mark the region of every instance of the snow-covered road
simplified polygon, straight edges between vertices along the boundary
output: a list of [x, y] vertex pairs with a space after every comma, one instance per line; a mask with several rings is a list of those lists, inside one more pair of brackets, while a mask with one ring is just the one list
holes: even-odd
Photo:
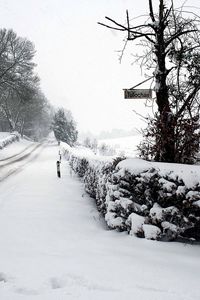
[[0, 183], [0, 300], [33, 300], [70, 300], [74, 299], [91, 300], [120, 300], [124, 299], [151, 300], [199, 300], [200, 290], [200, 246], [173, 243], [160, 243], [131, 237], [126, 234], [107, 230], [97, 212], [93, 201], [85, 194], [81, 182], [69, 170], [66, 162], [62, 162], [61, 168], [62, 178], [56, 178], [56, 161], [58, 157], [58, 146], [48, 145], [36, 159], [28, 164], [20, 173], [13, 175], [6, 180]]
[[31, 143], [21, 151], [13, 155], [0, 160], [0, 182], [6, 179], [10, 176], [17, 172], [21, 171], [22, 168], [31, 161], [33, 160], [39, 155], [42, 148], [46, 146], [46, 144], [42, 143]]

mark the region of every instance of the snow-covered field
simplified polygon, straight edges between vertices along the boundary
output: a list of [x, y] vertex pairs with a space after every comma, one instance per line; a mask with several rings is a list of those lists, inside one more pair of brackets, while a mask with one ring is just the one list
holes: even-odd
[[58, 157], [58, 147], [52, 144], [46, 147], [36, 159], [28, 164], [20, 173], [12, 176], [0, 184], [0, 235], [1, 239], [0, 256], [0, 300], [22, 300], [26, 299], [49, 300], [73, 299], [90, 300], [116, 300], [121, 299], [158, 300], [195, 300], [199, 299], [200, 290], [199, 281], [200, 259], [200, 247], [196, 245], [188, 245], [177, 243], [167, 243], [155, 242], [137, 238], [126, 234], [108, 230], [97, 212], [93, 200], [86, 195], [79, 179], [70, 172], [66, 161], [62, 161], [61, 168], [62, 178], [56, 178], [56, 161]]
[[119, 138], [107, 139], [98, 140], [98, 145], [105, 144], [115, 149], [116, 151], [116, 155], [124, 155], [128, 157], [135, 157], [137, 154], [137, 147], [142, 140], [142, 135], [138, 134], [138, 135], [123, 137]]

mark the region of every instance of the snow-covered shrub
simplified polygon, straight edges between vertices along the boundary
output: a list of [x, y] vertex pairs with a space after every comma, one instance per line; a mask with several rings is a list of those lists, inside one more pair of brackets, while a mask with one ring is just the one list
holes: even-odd
[[90, 166], [89, 165], [85, 173], [84, 177], [85, 189], [88, 194], [92, 197], [96, 199], [97, 191], [98, 173], [98, 168], [93, 167], [93, 168]]
[[109, 162], [103, 161], [89, 161], [87, 171], [85, 172], [84, 179], [85, 189], [90, 196], [96, 199], [96, 203], [98, 209], [104, 216], [106, 212], [106, 199], [110, 177], [117, 163], [124, 158], [117, 158]]
[[153, 225], [147, 224], [143, 224], [144, 237], [147, 239], [153, 240], [157, 240], [159, 239], [161, 235], [161, 231], [159, 227]]
[[[159, 169], [151, 168], [146, 170], [134, 171], [123, 170], [118, 166], [113, 172], [107, 189], [106, 204], [106, 221], [110, 227], [114, 228], [117, 222], [116, 229], [125, 230], [140, 237], [150, 238], [148, 228], [154, 229], [150, 239], [174, 240], [181, 236], [183, 237], [200, 239], [200, 186], [195, 186], [192, 190], [185, 186], [182, 179], [171, 172], [163, 174]], [[153, 227], [146, 227], [146, 233], [142, 224], [155, 226]]]
[[[171, 143], [175, 141], [174, 146], [173, 160], [169, 160], [178, 163], [192, 164], [196, 163], [200, 145], [199, 146], [200, 132], [199, 115], [193, 116], [188, 118], [184, 116], [177, 119], [173, 124], [173, 130], [174, 136], [173, 140], [170, 140], [170, 135], [165, 124], [164, 129], [163, 127], [163, 120], [156, 114], [153, 118], [149, 118], [147, 128], [142, 131], [143, 135], [143, 140], [138, 147], [139, 153], [140, 151], [140, 156], [146, 160], [166, 161], [163, 157], [162, 149], [164, 144]], [[165, 134], [166, 139], [163, 138], [163, 129]]]
[[11, 133], [5, 138], [1, 140], [0, 141], [0, 150], [7, 146], [8, 145], [14, 142], [19, 141], [20, 137], [20, 134], [16, 132], [12, 132], [14, 133]]
[[96, 200], [96, 204], [99, 211], [104, 215], [106, 210], [105, 203], [107, 192], [107, 187], [106, 187], [108, 179], [109, 173], [107, 172], [109, 164], [102, 164], [100, 163], [96, 165], [93, 164], [92, 166], [90, 165], [84, 177], [85, 189], [91, 197], [95, 198]]
[[112, 147], [104, 143], [103, 143], [98, 147], [99, 155], [108, 156], [114, 156], [116, 154], [116, 150]]
[[69, 162], [70, 166], [74, 172], [78, 174], [79, 177], [84, 177], [85, 174], [88, 168], [89, 163], [87, 159], [82, 157], [79, 157], [72, 155]]
[[128, 218], [126, 222], [126, 224], [130, 226], [130, 233], [131, 235], [134, 234], [138, 236], [139, 237], [144, 237], [144, 233], [143, 226], [145, 222], [145, 217], [139, 215], [135, 213], [131, 213]]
[[[108, 212], [116, 213], [115, 217], [119, 217], [129, 220], [124, 222], [127, 226], [126, 230], [132, 232], [132, 224], [130, 221], [130, 214], [134, 213], [145, 218], [145, 224], [150, 224], [159, 228], [160, 232], [157, 236], [158, 239], [173, 240], [180, 236], [199, 239], [200, 235], [199, 229], [200, 227], [200, 204], [199, 200], [200, 194], [200, 190], [199, 185], [190, 190], [187, 187], [183, 188], [183, 181], [169, 173], [163, 174], [158, 170], [150, 168], [151, 169], [136, 173], [127, 171], [115, 170], [115, 172], [112, 176], [113, 179], [108, 192], [107, 202], [111, 200], [112, 206], [107, 205]], [[133, 202], [124, 207], [124, 203], [119, 200], [125, 197]], [[142, 230], [139, 231], [139, 236], [143, 235]], [[122, 228], [124, 228], [124, 224], [122, 224]]]
[[107, 166], [103, 166], [101, 170], [101, 172], [99, 172], [98, 177], [96, 191], [96, 203], [98, 210], [99, 211], [105, 216], [107, 210], [106, 207], [107, 186], [107, 182], [108, 182], [110, 174]]
[[97, 151], [98, 143], [96, 139], [91, 137], [86, 137], [83, 142], [83, 145], [88, 148], [90, 148], [96, 155]]

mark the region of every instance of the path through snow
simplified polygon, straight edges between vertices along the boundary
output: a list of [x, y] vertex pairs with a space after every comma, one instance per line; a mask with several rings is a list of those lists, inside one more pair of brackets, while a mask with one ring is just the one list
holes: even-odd
[[88, 300], [120, 300], [124, 299], [151, 300], [195, 300], [199, 299], [200, 289], [199, 283], [200, 269], [200, 247], [175, 243], [161, 243], [135, 238], [123, 233], [113, 232], [106, 229], [95, 208], [94, 201], [85, 194], [81, 183], [76, 177], [71, 175], [66, 162], [62, 161], [61, 169], [62, 175], [61, 179], [56, 177], [56, 162], [58, 155], [58, 146], [47, 146], [42, 152], [38, 158], [23, 169], [21, 173], [12, 176], [0, 184], [0, 300], [7, 300], [67, 300], [77, 299]]

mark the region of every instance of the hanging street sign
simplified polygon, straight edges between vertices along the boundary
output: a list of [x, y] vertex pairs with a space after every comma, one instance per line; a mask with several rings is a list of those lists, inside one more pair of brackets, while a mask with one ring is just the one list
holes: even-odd
[[124, 89], [124, 98], [127, 99], [141, 99], [152, 98], [152, 89]]

